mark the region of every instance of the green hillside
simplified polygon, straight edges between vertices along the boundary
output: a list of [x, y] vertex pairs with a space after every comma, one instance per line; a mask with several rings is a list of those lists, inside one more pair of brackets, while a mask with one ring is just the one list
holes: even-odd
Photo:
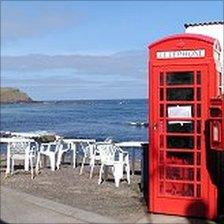
[[33, 101], [27, 94], [23, 92], [18, 89], [14, 88], [0, 88], [0, 103], [11, 103], [24, 102], [28, 103]]

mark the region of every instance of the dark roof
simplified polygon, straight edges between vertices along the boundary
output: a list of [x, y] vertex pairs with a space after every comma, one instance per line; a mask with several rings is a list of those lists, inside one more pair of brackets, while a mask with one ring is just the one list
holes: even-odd
[[212, 22], [195, 23], [186, 23], [185, 22], [184, 27], [187, 28], [191, 26], [196, 26], [211, 25], [224, 24], [224, 21], [214, 21]]

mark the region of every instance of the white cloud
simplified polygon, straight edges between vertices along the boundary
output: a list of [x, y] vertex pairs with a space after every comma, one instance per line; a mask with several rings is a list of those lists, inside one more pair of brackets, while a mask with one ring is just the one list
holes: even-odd
[[82, 74], [89, 75], [118, 75], [130, 77], [141, 78], [146, 75], [146, 52], [142, 51], [129, 51], [127, 52], [121, 52], [114, 54], [106, 56], [99, 56], [77, 55], [57, 55], [53, 56], [47, 55], [36, 55], [14, 56], [3, 56], [1, 62], [2, 62], [1, 66], [4, 74], [8, 71], [25, 72], [31, 72], [60, 69], [72, 69], [76, 70], [76, 73], [82, 75]]
[[63, 8], [54, 8], [53, 5], [50, 9], [46, 7], [35, 8], [35, 2], [33, 2], [33, 7], [31, 11], [29, 11], [29, 8], [17, 7], [12, 7], [12, 5], [3, 4], [1, 10], [1, 38], [3, 42], [15, 41], [24, 38], [35, 38], [43, 36], [48, 35], [49, 32], [56, 31], [62, 31], [68, 28], [77, 26], [81, 22], [85, 16], [78, 12], [69, 10], [69, 9], [64, 10]]

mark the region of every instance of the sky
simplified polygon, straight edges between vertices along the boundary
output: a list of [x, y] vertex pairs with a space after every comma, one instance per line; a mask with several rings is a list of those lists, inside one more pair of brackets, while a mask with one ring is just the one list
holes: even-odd
[[25, 92], [35, 100], [110, 99], [147, 98], [147, 47], [151, 42], [168, 35], [184, 32], [184, 24], [201, 22], [218, 21], [223, 21], [223, 1], [216, 1], [209, 1], [1, 1], [1, 86], [18, 88]]

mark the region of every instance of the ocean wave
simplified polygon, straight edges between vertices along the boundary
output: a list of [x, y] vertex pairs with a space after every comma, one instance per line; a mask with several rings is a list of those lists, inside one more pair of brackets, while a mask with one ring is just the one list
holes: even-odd
[[148, 123], [146, 122], [128, 122], [129, 125], [139, 127], [148, 127]]

